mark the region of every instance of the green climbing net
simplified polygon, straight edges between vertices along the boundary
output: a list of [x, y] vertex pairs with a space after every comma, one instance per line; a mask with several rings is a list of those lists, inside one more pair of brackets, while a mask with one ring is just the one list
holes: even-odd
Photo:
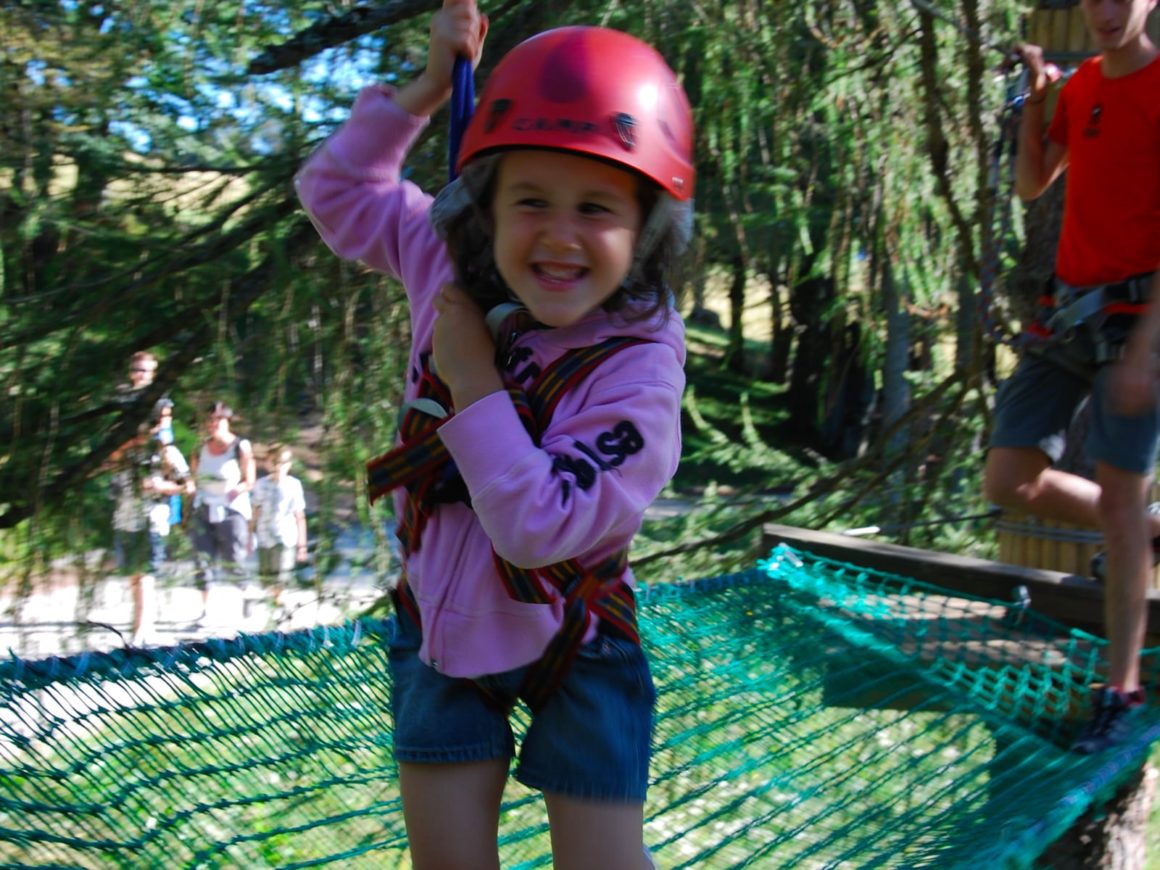
[[[655, 585], [640, 590], [640, 621], [659, 692], [646, 837], [659, 866], [671, 868], [886, 866], [1029, 866], [1072, 822], [1134, 772], [1160, 730], [1160, 718], [1151, 707], [1135, 717], [1131, 740], [1100, 755], [1082, 758], [1065, 750], [1087, 707], [1086, 687], [1100, 676], [1104, 642], [1027, 611], [781, 547], [750, 571], [690, 582]], [[390, 624], [362, 619], [342, 626], [141, 650], [0, 663], [0, 867], [410, 867], [394, 768], [385, 647]], [[499, 843], [505, 868], [549, 867], [551, 862], [545, 815], [539, 796], [512, 782], [507, 790]], [[1149, 683], [1156, 684], [1155, 649], [1144, 654]]]

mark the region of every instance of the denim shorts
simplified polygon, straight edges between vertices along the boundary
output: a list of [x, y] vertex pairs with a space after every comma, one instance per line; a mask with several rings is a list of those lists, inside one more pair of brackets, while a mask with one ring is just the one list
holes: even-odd
[[[643, 649], [629, 640], [602, 635], [582, 647], [560, 686], [532, 719], [522, 739], [515, 778], [528, 787], [581, 799], [611, 802], [644, 802], [647, 787], [655, 689]], [[526, 668], [470, 680], [442, 675], [419, 659], [420, 630], [407, 614], [397, 614], [389, 652], [392, 681], [392, 707], [395, 723], [394, 754], [397, 761], [407, 763], [451, 763], [514, 758], [515, 742], [507, 711], [493, 699], [501, 698], [513, 704]]]
[[1075, 340], [1053, 348], [1049, 354], [1025, 353], [1015, 370], [998, 391], [991, 447], [1037, 447], [1055, 464], [1064, 454], [1067, 429], [1081, 401], [1091, 394], [1091, 417], [1087, 437], [1086, 452], [1093, 460], [1137, 474], [1151, 474], [1155, 465], [1160, 429], [1160, 405], [1140, 415], [1124, 416], [1111, 410], [1108, 384], [1112, 366], [1093, 364], [1083, 340]]

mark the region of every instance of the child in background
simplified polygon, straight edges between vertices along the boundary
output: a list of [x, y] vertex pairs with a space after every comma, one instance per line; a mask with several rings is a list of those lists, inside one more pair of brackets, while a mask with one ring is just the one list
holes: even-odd
[[274, 603], [279, 605], [282, 592], [296, 564], [307, 561], [307, 538], [304, 491], [300, 480], [290, 474], [293, 457], [291, 450], [283, 444], [272, 444], [269, 449], [265, 462], [267, 474], [257, 480], [252, 496], [252, 516], [251, 529], [257, 540], [259, 580], [274, 589]]
[[642, 839], [655, 689], [638, 638], [627, 553], [646, 508], [675, 472], [679, 457], [685, 333], [663, 274], [691, 227], [693, 125], [689, 104], [675, 76], [655, 50], [627, 34], [591, 26], [545, 32], [513, 48], [491, 74], [458, 156], [459, 178], [435, 200], [400, 177], [406, 150], [449, 96], [456, 56], [479, 62], [488, 24], [472, 0], [447, 0], [433, 19], [426, 70], [400, 90], [372, 86], [359, 95], [349, 120], [302, 168], [298, 193], [325, 241], [337, 253], [398, 277], [409, 295], [412, 336], [400, 447], [368, 465], [372, 498], [393, 487], [405, 559], [390, 653], [396, 755], [410, 848], [416, 868], [499, 868], [496, 826], [515, 740], [507, 717], [518, 698], [533, 712], [514, 776], [545, 796], [556, 870], [639, 870], [653, 866]]

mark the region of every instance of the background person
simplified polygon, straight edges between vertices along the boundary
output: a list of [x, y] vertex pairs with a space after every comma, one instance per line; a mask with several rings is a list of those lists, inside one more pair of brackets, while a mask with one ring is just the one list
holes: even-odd
[[258, 570], [260, 581], [274, 590], [274, 604], [280, 604], [282, 591], [289, 581], [296, 564], [305, 563], [308, 557], [304, 490], [300, 480], [290, 473], [294, 455], [288, 446], [276, 443], [269, 447], [265, 463], [267, 474], [257, 479], [252, 498], [253, 514], [251, 529], [256, 539], [258, 552]]
[[[1130, 714], [1144, 702], [1138, 658], [1145, 637], [1147, 592], [1153, 580], [1160, 520], [1146, 511], [1160, 433], [1155, 357], [1160, 337], [1157, 268], [1160, 263], [1160, 58], [1144, 27], [1156, 0], [1081, 0], [1082, 13], [1101, 54], [1084, 62], [1062, 89], [1050, 128], [1042, 135], [1048, 82], [1041, 48], [1027, 44], [1019, 49], [1029, 74], [1030, 92], [1023, 109], [1016, 166], [1016, 191], [1023, 200], [1036, 198], [1067, 169], [1063, 222], [1052, 285], [1053, 302], [1041, 318], [1045, 340], [1033, 345], [998, 393], [994, 429], [984, 473], [984, 492], [991, 501], [1052, 520], [1102, 528], [1106, 547], [1105, 623], [1108, 640], [1108, 684], [1094, 692], [1091, 719], [1073, 749], [1090, 754], [1122, 740], [1128, 730]], [[1093, 414], [1086, 445], [1095, 462], [1095, 482], [1052, 467], [1062, 454], [1064, 436], [1077, 404], [1090, 393]], [[1070, 315], [1095, 300], [1083, 317], [1073, 321]]]
[[[128, 381], [117, 386], [118, 400], [123, 402], [132, 400], [139, 391], [151, 385], [155, 377], [159, 364], [156, 355], [149, 351], [143, 350], [135, 352], [131, 357], [128, 368]], [[170, 400], [163, 413], [158, 434], [164, 444], [174, 443], [173, 416], [173, 404]], [[170, 524], [175, 526], [181, 524], [183, 516], [182, 496], [179, 492], [170, 498]]]
[[152, 352], [146, 351], [138, 351], [133, 354], [130, 360], [128, 372], [129, 379], [128, 388], [133, 391], [140, 390], [152, 384], [158, 365], [158, 360]]
[[256, 468], [251, 443], [231, 430], [233, 410], [223, 402], [214, 402], [206, 412], [205, 423], [207, 435], [191, 463], [195, 488], [193, 503], [193, 540], [197, 561], [197, 580], [202, 593], [204, 619], [207, 610], [210, 583], [226, 579], [240, 583], [245, 577], [244, 563], [250, 551], [249, 524], [252, 516], [250, 494], [255, 484]]
[[149, 421], [141, 426], [136, 437], [112, 457], [115, 505], [113, 518], [114, 544], [118, 568], [129, 574], [133, 601], [132, 644], [142, 644], [151, 639], [156, 609], [155, 598], [156, 576], [161, 570], [166, 557], [166, 541], [171, 527], [169, 504], [170, 497], [183, 491], [189, 479], [190, 468], [176, 445], [164, 443], [159, 436], [163, 411], [173, 408], [168, 399], [161, 399], [155, 406]]

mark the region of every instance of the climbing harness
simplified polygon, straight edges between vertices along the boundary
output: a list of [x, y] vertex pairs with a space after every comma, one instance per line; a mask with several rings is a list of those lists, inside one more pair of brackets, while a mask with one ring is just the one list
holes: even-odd
[[[603, 28], [567, 27], [541, 33], [509, 52], [490, 76], [481, 100], [487, 123], [470, 123], [474, 111], [470, 61], [459, 57], [454, 67], [449, 155], [449, 183], [434, 201], [430, 216], [437, 231], [472, 198], [470, 173], [494, 152], [523, 147], [556, 149], [595, 159], [608, 160], [645, 176], [660, 188], [659, 199], [673, 208], [654, 208], [638, 240], [636, 257], [644, 258], [649, 235], [659, 238], [670, 223], [681, 226], [679, 215], [690, 209], [695, 170], [692, 161], [692, 113], [680, 84], [659, 53], [625, 33]], [[563, 623], [542, 657], [529, 667], [520, 694], [533, 710], [542, 705], [564, 676], [596, 617], [601, 632], [616, 634], [638, 643], [633, 592], [626, 581], [627, 553], [621, 553], [594, 567], [570, 560], [535, 569], [522, 569], [507, 562], [493, 551], [494, 566], [514, 601], [557, 605], [563, 598]], [[420, 360], [418, 397], [407, 404], [400, 427], [401, 446], [368, 462], [368, 495], [372, 503], [388, 491], [400, 487], [407, 490], [397, 532], [405, 553], [415, 553], [422, 544], [422, 532], [436, 506], [456, 501], [470, 506], [470, 495], [437, 429], [453, 415], [449, 392], [434, 370], [430, 353]], [[526, 390], [510, 384], [506, 390], [526, 429], [538, 445], [559, 399], [612, 354], [647, 340], [617, 337], [594, 346], [569, 351], [534, 377]], [[555, 65], [562, 53], [575, 57], [620, 56], [623, 61], [615, 69], [598, 64], [579, 76], [577, 70], [562, 71], [576, 82], [529, 98], [527, 80], [559, 76]], [[558, 117], [564, 94], [585, 111], [584, 120]], [[536, 124], [517, 123], [509, 113], [518, 95], [522, 111], [538, 119]], [[612, 135], [596, 135], [605, 110], [613, 120]], [[408, 607], [405, 577], [398, 600], [416, 618], [418, 608]], [[501, 356], [511, 345], [501, 325]]]
[[[587, 567], [573, 559], [530, 570], [509, 563], [492, 550], [493, 563], [512, 600], [546, 605], [554, 600], [548, 590], [554, 588], [563, 599], [564, 616], [560, 630], [550, 642], [543, 656], [529, 667], [519, 693], [532, 710], [540, 709], [563, 679], [582, 644], [594, 617], [600, 619], [600, 630], [639, 643], [633, 590], [624, 580], [628, 554], [622, 551], [595, 566]], [[419, 550], [423, 530], [436, 506], [455, 501], [471, 502], [453, 459], [437, 433], [440, 426], [453, 416], [448, 388], [431, 370], [426, 356], [420, 381], [420, 397], [428, 402], [408, 407], [399, 433], [404, 443], [367, 463], [368, 495], [372, 504], [385, 493], [401, 486], [408, 490], [397, 532], [405, 554]], [[507, 390], [524, 426], [538, 445], [560, 399], [615, 353], [648, 341], [618, 336], [600, 344], [569, 351], [545, 368], [525, 390], [510, 385]], [[396, 603], [419, 625], [419, 611], [404, 576], [396, 592]], [[429, 413], [431, 403], [437, 405], [440, 413]]]
[[1068, 284], [1057, 278], [1052, 279], [1051, 291], [1039, 300], [1044, 316], [1030, 325], [1027, 331], [1031, 341], [1070, 343], [1085, 335], [1094, 347], [1093, 361], [1097, 364], [1117, 361], [1123, 358], [1126, 344], [1127, 329], [1111, 329], [1111, 319], [1118, 315], [1137, 316], [1143, 313], [1147, 305], [1154, 273], [1145, 273], [1116, 283], [1082, 288]]

